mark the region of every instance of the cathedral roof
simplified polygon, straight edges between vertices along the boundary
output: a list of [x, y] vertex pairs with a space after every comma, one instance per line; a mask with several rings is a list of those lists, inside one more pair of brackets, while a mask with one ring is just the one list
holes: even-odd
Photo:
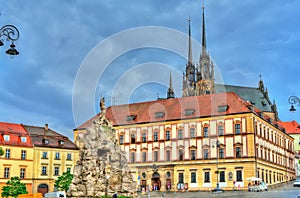
[[258, 88], [249, 87], [239, 86], [227, 85], [219, 84], [215, 84], [215, 87], [216, 93], [229, 92], [233, 92], [237, 94], [237, 95], [245, 100], [250, 102], [251, 104], [255, 106], [259, 109], [264, 112], [272, 112], [272, 104], [269, 99], [267, 95], [266, 95]]
[[[229, 93], [210, 94], [198, 96], [194, 96], [179, 98], [174, 98], [137, 103], [115, 106], [111, 106], [106, 109], [106, 117], [111, 121], [114, 126], [123, 125], [139, 124], [146, 123], [167, 121], [206, 117], [235, 114], [254, 112], [255, 108], [249, 103], [240, 98], [238, 95], [232, 92]], [[77, 128], [78, 129], [83, 129], [89, 127], [97, 116], [95, 116]]]

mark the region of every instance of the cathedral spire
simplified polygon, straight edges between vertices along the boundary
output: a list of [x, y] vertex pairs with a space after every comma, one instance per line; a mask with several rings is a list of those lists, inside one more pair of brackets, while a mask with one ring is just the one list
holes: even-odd
[[174, 98], [174, 93], [172, 83], [172, 79], [171, 70], [170, 73], [169, 86], [167, 94], [167, 99], [172, 98]]
[[192, 64], [192, 48], [191, 33], [191, 23], [190, 25], [191, 21], [191, 19], [190, 16], [188, 20], [189, 22], [189, 28], [188, 32], [189, 36], [188, 41], [188, 64]]
[[203, 11], [202, 16], [202, 51], [206, 51], [206, 39], [205, 24], [205, 19], [204, 8], [205, 8], [203, 3], [202, 8]]

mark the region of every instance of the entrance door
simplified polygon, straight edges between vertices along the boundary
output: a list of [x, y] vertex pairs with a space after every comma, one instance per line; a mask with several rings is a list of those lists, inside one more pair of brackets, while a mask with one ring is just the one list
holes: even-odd
[[155, 172], [152, 176], [151, 182], [153, 191], [159, 191], [161, 187], [161, 184], [160, 177], [159, 173]]
[[48, 189], [49, 191], [48, 186], [47, 184], [40, 184], [38, 187], [37, 192], [42, 194], [44, 197], [44, 194], [48, 193]]

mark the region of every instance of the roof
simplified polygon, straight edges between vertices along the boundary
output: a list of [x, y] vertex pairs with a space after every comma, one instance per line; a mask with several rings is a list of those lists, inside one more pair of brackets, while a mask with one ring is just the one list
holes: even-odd
[[[33, 147], [30, 136], [29, 135], [25, 128], [24, 128], [22, 124], [9, 123], [5, 122], [0, 122], [0, 145], [18, 146], [23, 147]], [[4, 141], [4, 135], [9, 135], [9, 139], [8, 141]], [[21, 141], [21, 137], [26, 137], [26, 141]]]
[[[111, 106], [106, 109], [106, 117], [111, 121], [114, 126], [135, 124], [142, 123], [156, 122], [178, 120], [201, 117], [206, 117], [233, 114], [252, 112], [251, 108], [248, 107], [253, 105], [243, 100], [236, 94], [232, 92], [228, 92], [226, 93], [212, 94], [206, 95], [185, 97], [181, 98], [174, 98], [137, 103], [115, 106]], [[99, 114], [98, 114], [77, 128], [78, 129], [83, 129], [91, 126], [93, 121]]]
[[44, 127], [35, 126], [23, 125], [24, 127], [28, 132], [32, 140], [34, 146], [39, 147], [49, 147], [53, 148], [70, 149], [79, 149], [69, 138], [47, 127], [49, 126], [47, 125]]
[[285, 128], [286, 132], [286, 133], [291, 134], [300, 134], [300, 125], [296, 122], [298, 121], [292, 120], [294, 121], [286, 122], [280, 122], [282, 121], [278, 122]]
[[268, 98], [259, 88], [247, 87], [230, 85], [216, 84], [215, 85], [216, 93], [229, 92], [234, 92], [239, 96], [245, 100], [248, 101], [259, 109], [264, 112], [272, 112], [272, 105]]

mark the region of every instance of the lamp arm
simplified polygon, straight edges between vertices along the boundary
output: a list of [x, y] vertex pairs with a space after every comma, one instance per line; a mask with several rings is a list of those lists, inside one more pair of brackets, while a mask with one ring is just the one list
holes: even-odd
[[7, 25], [3, 26], [0, 30], [0, 39], [3, 36], [5, 36], [7, 41], [12, 40], [10, 41], [14, 41], [13, 42], [19, 39], [19, 31], [15, 26], [11, 25]]

